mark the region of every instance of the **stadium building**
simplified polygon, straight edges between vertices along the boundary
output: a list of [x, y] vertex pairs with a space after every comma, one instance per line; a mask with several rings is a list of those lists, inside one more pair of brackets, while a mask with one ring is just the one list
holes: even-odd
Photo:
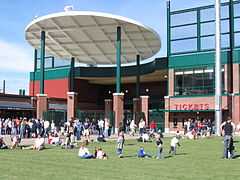
[[[87, 115], [94, 118], [102, 118], [107, 115], [112, 120], [112, 124], [118, 129], [118, 123], [134, 118], [137, 122], [141, 116], [148, 122], [154, 120], [158, 122], [158, 127], [167, 132], [183, 128], [183, 122], [190, 118], [201, 120], [205, 118], [214, 120], [214, 112], [215, 74], [214, 70], [215, 60], [215, 10], [213, 5], [175, 11], [171, 11], [169, 1], [167, 7], [167, 40], [167, 57], [159, 58], [147, 63], [140, 63], [140, 59], [145, 59], [151, 57], [161, 48], [160, 37], [151, 29], [138, 23], [122, 17], [107, 17], [103, 14], [87, 14], [85, 21], [79, 20], [83, 14], [73, 11], [49, 15], [35, 19], [26, 29], [26, 39], [36, 49], [42, 46], [34, 55], [35, 65], [34, 72], [30, 72], [30, 96], [36, 97], [37, 117], [52, 118], [62, 117], [66, 119], [75, 116], [83, 120]], [[223, 2], [221, 10], [221, 40], [222, 50], [221, 54], [222, 72], [222, 104], [223, 120], [228, 115], [232, 116], [235, 123], [240, 123], [240, 70], [239, 66], [240, 60], [240, 1], [234, 1], [232, 5]], [[62, 66], [57, 65], [59, 58], [69, 57], [66, 65]], [[119, 59], [124, 63], [135, 62], [135, 65], [123, 65], [120, 70]], [[86, 66], [77, 66], [75, 61], [87, 64]], [[110, 64], [114, 66], [100, 66], [96, 64]], [[87, 24], [94, 21], [94, 26]], [[69, 16], [73, 16], [70, 23]], [[44, 51], [46, 45], [47, 56]], [[114, 47], [116, 51], [111, 51]], [[101, 19], [102, 15], [106, 17]], [[77, 26], [77, 30], [73, 28]]]

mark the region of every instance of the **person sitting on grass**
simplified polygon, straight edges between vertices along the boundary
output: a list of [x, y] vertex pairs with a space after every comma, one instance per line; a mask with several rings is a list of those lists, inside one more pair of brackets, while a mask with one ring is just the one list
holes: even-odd
[[44, 149], [45, 147], [45, 139], [39, 135], [38, 134], [38, 138], [35, 139], [35, 141], [34, 145], [28, 147], [24, 147], [21, 149], [26, 150], [31, 149], [39, 151]]
[[123, 156], [123, 147], [125, 139], [124, 138], [124, 132], [122, 131], [118, 133], [120, 134], [119, 135], [117, 141], [117, 154], [121, 159]]
[[20, 143], [20, 139], [19, 136], [15, 135], [17, 136], [13, 136], [11, 139], [12, 143], [11, 149], [14, 149], [18, 147]]
[[180, 146], [179, 139], [181, 138], [178, 136], [174, 136], [171, 140], [169, 154], [176, 155], [177, 144], [179, 146]]
[[103, 148], [98, 148], [96, 155], [96, 159], [106, 160], [108, 158], [106, 154], [102, 149]]
[[8, 147], [4, 141], [2, 136], [1, 138], [0, 136], [0, 149], [8, 149]]
[[163, 159], [164, 158], [163, 153], [163, 141], [161, 140], [161, 136], [158, 134], [156, 134], [156, 139], [157, 153], [157, 157], [155, 158], [159, 159]]
[[140, 146], [139, 152], [138, 150], [137, 156], [140, 158], [151, 158], [151, 155], [147, 154], [142, 146], [141, 148]]
[[79, 149], [78, 156], [83, 159], [91, 159], [95, 157], [91, 154], [90, 153], [87, 147], [83, 144], [82, 143]]

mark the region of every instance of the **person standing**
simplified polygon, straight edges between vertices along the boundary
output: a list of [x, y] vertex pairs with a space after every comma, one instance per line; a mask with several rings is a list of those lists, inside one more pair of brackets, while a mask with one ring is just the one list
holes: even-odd
[[110, 123], [109, 125], [109, 119], [107, 118], [105, 118], [104, 129], [104, 135], [107, 139], [109, 132], [108, 134], [109, 131], [109, 127]]
[[228, 116], [227, 121], [223, 122], [220, 127], [220, 128], [222, 132], [223, 137], [224, 135], [224, 153], [223, 158], [227, 158], [225, 159], [232, 158], [233, 156], [233, 150], [231, 146], [233, 146], [233, 144], [231, 143], [233, 140], [233, 136], [232, 136], [235, 129], [235, 125], [232, 121], [231, 117], [229, 117]]
[[130, 124], [130, 135], [133, 136], [134, 136], [136, 129], [137, 126], [136, 125], [134, 120], [132, 120]]
[[99, 135], [103, 135], [104, 131], [104, 123], [103, 119], [100, 119], [98, 122], [99, 131]]
[[159, 159], [163, 159], [164, 158], [163, 153], [163, 142], [160, 135], [158, 134], [156, 135], [156, 139], [157, 153], [157, 157], [155, 158]]
[[124, 136], [124, 132], [123, 131], [119, 132], [119, 133], [117, 141], [117, 154], [121, 159], [123, 156], [123, 148], [125, 139]]

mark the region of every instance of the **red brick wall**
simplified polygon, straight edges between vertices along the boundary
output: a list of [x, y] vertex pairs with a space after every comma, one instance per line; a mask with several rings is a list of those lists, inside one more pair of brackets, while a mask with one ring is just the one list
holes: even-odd
[[[68, 86], [68, 79], [59, 79], [55, 80], [45, 80], [45, 94], [49, 95], [48, 96], [48, 98], [53, 98], [51, 97], [58, 98], [67, 98]], [[39, 81], [35, 81], [35, 91], [33, 95], [33, 80], [32, 82], [31, 80], [29, 88], [30, 87], [29, 91], [30, 96], [36, 96], [36, 94], [39, 94], [40, 90], [40, 83]]]

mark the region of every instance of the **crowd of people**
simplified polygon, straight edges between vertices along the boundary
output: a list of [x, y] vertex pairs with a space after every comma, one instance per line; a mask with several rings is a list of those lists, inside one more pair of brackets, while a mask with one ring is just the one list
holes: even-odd
[[186, 121], [184, 121], [184, 136], [185, 134], [187, 138], [192, 139], [196, 139], [202, 137], [211, 137], [214, 132], [214, 128], [213, 123], [211, 119], [203, 119], [202, 121], [198, 120], [195, 120], [190, 118]]
[[[21, 118], [17, 119], [0, 119], [0, 131], [1, 135], [10, 135], [12, 144], [9, 148], [6, 144], [0, 135], [0, 149], [6, 149], [8, 148], [14, 149], [20, 146], [21, 140], [24, 138], [35, 138], [34, 142], [32, 145], [25, 147], [21, 146], [21, 149], [33, 149], [39, 151], [45, 149], [45, 140], [47, 139], [48, 144], [59, 146], [66, 149], [75, 148], [79, 146], [80, 140], [82, 140], [79, 150], [78, 156], [84, 159], [89, 159], [93, 158], [100, 159], [108, 159], [108, 156], [101, 147], [95, 148], [94, 153], [90, 153], [87, 147], [92, 141], [91, 135], [96, 133], [97, 137], [96, 140], [100, 142], [106, 142], [105, 138], [109, 137], [111, 134], [111, 125], [108, 118], [97, 120], [86, 118], [84, 122], [79, 121], [79, 119], [72, 118], [61, 127], [56, 127], [54, 121], [51, 122], [42, 120]], [[155, 121], [151, 121], [148, 128], [144, 119], [140, 119], [138, 126], [132, 119], [127, 130], [121, 123], [120, 125], [116, 142], [116, 153], [120, 158], [123, 157], [125, 138], [125, 132], [131, 136], [138, 134], [138, 140], [142, 142], [155, 142], [156, 148], [156, 159], [164, 159], [163, 138], [163, 134], [157, 128], [157, 124]], [[189, 119], [184, 124], [184, 131], [182, 136], [179, 131], [177, 130], [173, 138], [171, 139], [168, 154], [172, 155], [176, 155], [177, 147], [180, 146], [180, 141], [181, 137], [184, 136], [190, 139], [196, 139], [200, 137], [212, 136], [214, 130], [213, 125], [211, 120], [196, 121]], [[224, 137], [224, 158], [231, 158], [234, 156], [233, 133], [235, 129], [235, 125], [232, 122], [230, 117], [220, 126]], [[137, 152], [137, 157], [142, 158], [149, 158], [153, 157], [150, 153], [146, 153], [142, 145]]]

